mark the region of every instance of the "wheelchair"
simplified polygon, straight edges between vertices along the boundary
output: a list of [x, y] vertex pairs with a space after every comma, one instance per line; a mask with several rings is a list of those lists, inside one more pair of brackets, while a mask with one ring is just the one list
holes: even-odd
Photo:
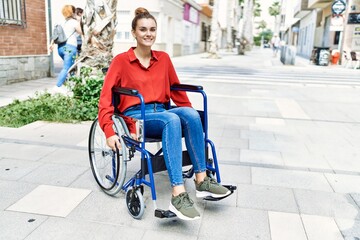
[[[143, 97], [137, 90], [126, 88], [114, 87], [112, 90], [113, 102], [113, 106], [117, 106], [120, 100], [120, 95], [130, 96], [139, 98], [141, 109], [141, 118], [137, 122], [137, 127], [140, 137], [136, 140], [131, 137], [125, 122], [115, 107], [115, 112], [112, 118], [114, 123], [113, 127], [120, 140], [121, 148], [114, 151], [106, 145], [106, 137], [99, 125], [98, 119], [95, 119], [91, 126], [88, 145], [89, 157], [92, 172], [97, 183], [104, 192], [109, 195], [114, 196], [121, 192], [125, 192], [125, 198], [128, 211], [131, 216], [136, 219], [141, 219], [144, 213], [145, 205], [143, 196], [144, 190], [144, 185], [150, 187], [155, 211], [154, 216], [160, 218], [169, 218], [177, 216], [173, 212], [157, 208], [156, 203], [156, 197], [154, 173], [158, 172], [165, 171], [166, 167], [161, 148], [155, 153], [151, 153], [146, 147], [147, 143], [161, 142], [161, 138], [159, 139], [147, 138], [144, 124], [145, 114], [145, 105]], [[204, 134], [207, 175], [211, 177], [216, 177], [216, 181], [220, 184], [221, 180], [214, 143], [208, 139], [207, 97], [202, 86], [179, 84], [171, 86], [171, 91], [180, 91], [193, 92], [201, 94], [203, 98], [203, 110], [198, 110], [202, 121]], [[140, 169], [126, 181], [127, 165], [136, 155], [136, 151], [141, 156]], [[183, 166], [190, 166], [188, 170], [183, 170], [183, 178], [191, 178], [194, 173], [191, 161], [187, 151], [183, 151]], [[230, 190], [230, 195], [236, 190], [236, 186], [228, 185], [222, 185]], [[208, 196], [203, 200], [216, 201], [226, 198], [215, 198]], [[172, 107], [169, 102], [168, 107]]]

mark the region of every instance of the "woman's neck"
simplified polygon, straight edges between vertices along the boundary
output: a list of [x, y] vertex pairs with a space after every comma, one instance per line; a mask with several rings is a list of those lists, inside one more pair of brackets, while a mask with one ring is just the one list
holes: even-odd
[[151, 48], [142, 48], [138, 46], [134, 49], [135, 54], [137, 58], [143, 58], [141, 59], [151, 58]]
[[136, 47], [134, 50], [135, 55], [142, 65], [146, 68], [148, 68], [150, 66], [151, 54], [151, 48], [144, 48]]

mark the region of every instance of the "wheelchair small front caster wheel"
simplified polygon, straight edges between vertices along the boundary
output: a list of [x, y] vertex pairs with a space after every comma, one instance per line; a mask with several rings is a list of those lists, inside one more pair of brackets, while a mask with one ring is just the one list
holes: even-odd
[[145, 206], [143, 196], [140, 189], [132, 188], [128, 190], [126, 194], [126, 202], [129, 214], [134, 218], [136, 219], [140, 219], [144, 213]]

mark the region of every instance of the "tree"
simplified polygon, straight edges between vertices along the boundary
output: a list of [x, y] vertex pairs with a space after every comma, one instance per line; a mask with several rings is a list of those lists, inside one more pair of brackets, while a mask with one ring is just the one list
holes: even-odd
[[241, 23], [241, 29], [239, 41], [240, 44], [239, 53], [241, 55], [245, 54], [245, 50], [250, 50], [253, 43], [253, 32], [254, 4], [254, 0], [242, 0], [243, 4], [243, 11]]
[[281, 7], [280, 2], [276, 1], [277, 2], [273, 2], [273, 4], [268, 8], [270, 16], [274, 16], [275, 20], [274, 21], [274, 33], [278, 33], [279, 31], [278, 19], [278, 15], [280, 15], [281, 11]]
[[240, 43], [239, 54], [242, 55], [245, 53], [245, 50], [250, 50], [252, 45], [253, 45], [253, 31], [254, 17], [259, 16], [260, 16], [261, 10], [260, 6], [261, 6], [258, 0], [239, 0], [239, 3], [242, 7], [242, 18], [240, 19], [239, 26], [240, 24], [239, 33], [239, 41]]
[[266, 30], [267, 25], [266, 21], [262, 20], [261, 20], [258, 25], [258, 29], [260, 29], [261, 30], [260, 35], [260, 40], [261, 38], [260, 45], [262, 47], [264, 43], [264, 37], [263, 33], [265, 28]]
[[213, 11], [212, 13], [211, 30], [209, 39], [210, 45], [208, 58], [220, 58], [218, 55], [218, 41], [219, 29], [218, 16], [219, 0], [214, 0]]
[[105, 67], [108, 67], [113, 57], [112, 52], [114, 41], [114, 37], [116, 33], [116, 12], [117, 0], [87, 0], [87, 1], [81, 21], [83, 32], [82, 50], [78, 59], [72, 68], [89, 67], [95, 72]]

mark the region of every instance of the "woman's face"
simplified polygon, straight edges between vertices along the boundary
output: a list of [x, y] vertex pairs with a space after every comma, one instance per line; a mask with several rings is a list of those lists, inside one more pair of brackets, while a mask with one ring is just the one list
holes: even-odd
[[137, 21], [136, 29], [132, 31], [133, 36], [136, 40], [139, 46], [151, 47], [154, 43], [156, 39], [156, 31], [157, 29], [156, 24], [154, 20], [150, 18], [142, 18]]

